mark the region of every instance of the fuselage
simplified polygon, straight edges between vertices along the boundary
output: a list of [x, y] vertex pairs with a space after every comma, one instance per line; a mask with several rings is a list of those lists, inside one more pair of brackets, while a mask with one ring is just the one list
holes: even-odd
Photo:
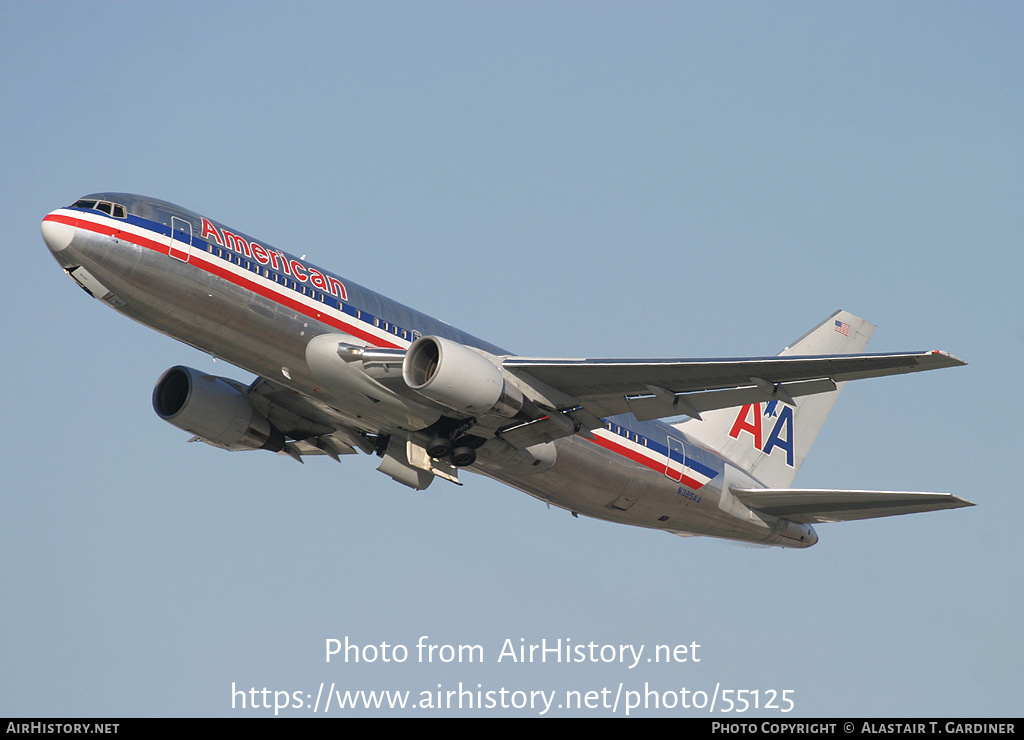
[[[383, 388], [371, 398], [358, 387], [327, 389], [306, 361], [311, 340], [324, 334], [343, 335], [357, 346], [404, 349], [421, 336], [438, 336], [502, 357], [511, 353], [207, 217], [160, 200], [124, 193], [101, 193], [83, 197], [73, 205], [53, 211], [43, 219], [43, 237], [61, 266], [89, 292], [130, 318], [311, 399], [339, 425], [377, 435], [412, 434], [434, 422], [437, 413], [428, 402], [418, 403], [415, 394], [396, 394]], [[759, 482], [715, 453], [694, 443], [676, 426], [661, 421], [639, 422], [630, 414], [608, 418], [590, 437], [576, 435], [556, 440], [554, 462], [539, 472], [508, 463], [507, 455], [492, 453], [487, 445], [471, 468], [556, 506], [591, 517], [682, 534], [696, 534], [792, 547], [811, 547], [818, 539], [811, 527], [749, 510], [732, 497], [728, 487], [760, 487]]]

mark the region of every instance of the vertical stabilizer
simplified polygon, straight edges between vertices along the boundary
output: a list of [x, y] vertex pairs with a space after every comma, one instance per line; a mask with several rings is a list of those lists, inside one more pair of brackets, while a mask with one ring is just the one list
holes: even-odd
[[[835, 391], [798, 398], [795, 407], [774, 401], [702, 413], [703, 421], [692, 419], [673, 425], [695, 441], [722, 454], [769, 488], [789, 488], [844, 384], [838, 383]], [[781, 352], [779, 356], [802, 355], [850, 354], [862, 352], [875, 328], [872, 324], [845, 311], [838, 311]]]

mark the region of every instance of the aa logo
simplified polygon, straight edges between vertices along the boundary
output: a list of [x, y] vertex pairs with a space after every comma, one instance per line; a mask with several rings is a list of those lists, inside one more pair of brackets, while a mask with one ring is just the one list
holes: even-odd
[[[785, 450], [787, 466], [794, 467], [794, 428], [792, 407], [773, 401], [762, 409], [762, 404], [748, 404], [741, 408], [729, 433], [730, 438], [739, 439], [744, 432], [751, 436], [754, 447], [769, 456], [775, 448]], [[774, 424], [765, 440], [764, 431], [774, 418]]]

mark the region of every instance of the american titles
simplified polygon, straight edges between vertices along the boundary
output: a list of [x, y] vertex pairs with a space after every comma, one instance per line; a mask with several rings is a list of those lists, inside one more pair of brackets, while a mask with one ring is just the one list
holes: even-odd
[[300, 283], [309, 283], [316, 288], [344, 300], [348, 299], [347, 290], [344, 284], [338, 279], [285, 254], [279, 250], [266, 247], [225, 229], [220, 229], [203, 216], [201, 238], [206, 239], [212, 238], [220, 246], [234, 251], [293, 278]]

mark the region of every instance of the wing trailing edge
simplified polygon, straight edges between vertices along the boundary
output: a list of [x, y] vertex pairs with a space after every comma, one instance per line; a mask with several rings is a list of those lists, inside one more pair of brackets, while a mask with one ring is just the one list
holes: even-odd
[[[938, 350], [904, 353], [832, 355], [797, 355], [756, 358], [639, 360], [605, 360], [589, 359], [569, 360], [511, 357], [504, 360], [502, 367], [518, 375], [525, 374], [574, 397], [599, 416], [639, 411], [646, 419], [688, 414], [687, 405], [698, 412], [740, 405], [751, 399], [768, 400], [773, 396], [772, 389], [784, 390], [790, 385], [827, 379], [837, 384], [847, 381], [932, 370], [965, 365], [963, 360]], [[793, 392], [794, 396], [827, 392], [833, 389], [821, 383]], [[731, 397], [721, 391], [730, 391]]]

